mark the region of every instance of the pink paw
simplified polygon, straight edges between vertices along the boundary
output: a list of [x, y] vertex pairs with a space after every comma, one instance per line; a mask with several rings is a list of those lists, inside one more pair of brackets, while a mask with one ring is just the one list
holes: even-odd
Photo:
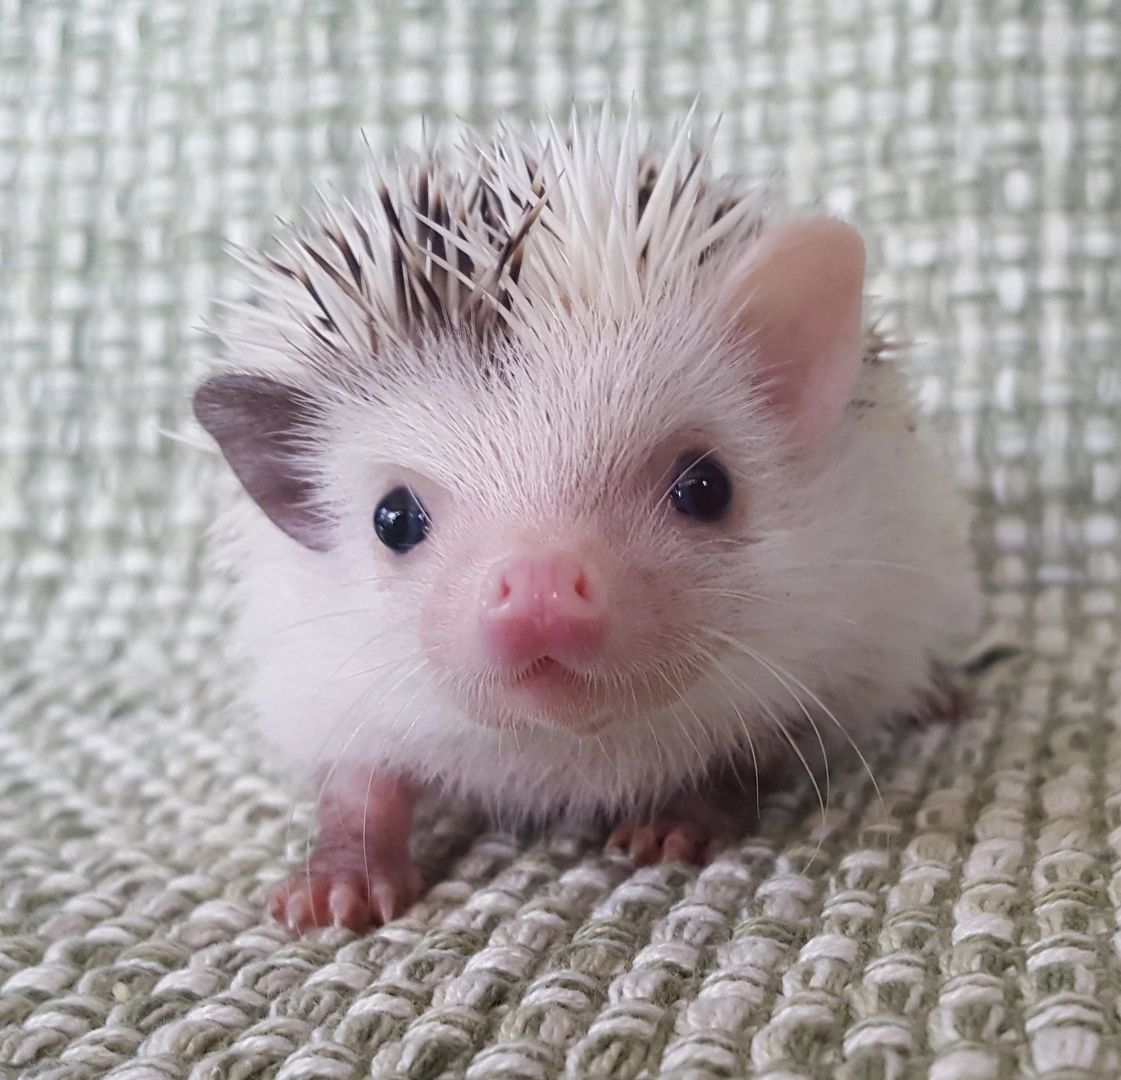
[[355, 867], [315, 865], [319, 861], [313, 856], [311, 864], [272, 888], [266, 904], [273, 917], [294, 931], [301, 933], [317, 927], [333, 926], [358, 931], [382, 925], [404, 914], [418, 898], [423, 889], [420, 871], [406, 855], [392, 862], [380, 861]]
[[646, 866], [661, 862], [680, 861], [702, 866], [712, 860], [730, 841], [732, 832], [722, 827], [713, 827], [705, 823], [689, 822], [671, 818], [657, 818], [651, 823], [626, 822], [616, 827], [608, 838], [607, 849], [626, 853], [637, 866]]

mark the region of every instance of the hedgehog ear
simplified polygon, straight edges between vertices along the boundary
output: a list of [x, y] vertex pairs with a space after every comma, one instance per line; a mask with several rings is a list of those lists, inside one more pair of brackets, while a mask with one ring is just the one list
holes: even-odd
[[303, 451], [302, 440], [314, 419], [310, 399], [300, 391], [265, 377], [237, 373], [212, 376], [196, 390], [193, 401], [194, 412], [201, 425], [209, 432], [247, 493], [280, 529], [311, 550], [328, 549], [328, 520], [316, 504], [316, 491]]
[[761, 235], [742, 264], [733, 296], [737, 311], [736, 326], [751, 353], [771, 405], [790, 425], [793, 438], [803, 446], [812, 445], [832, 428], [844, 411], [860, 370], [863, 351], [863, 325], [864, 247], [855, 229], [835, 219], [816, 217], [789, 222]]

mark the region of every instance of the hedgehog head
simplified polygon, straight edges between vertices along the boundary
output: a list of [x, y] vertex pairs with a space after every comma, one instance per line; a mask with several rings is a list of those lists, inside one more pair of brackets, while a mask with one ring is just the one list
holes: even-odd
[[354, 580], [377, 596], [386, 635], [403, 635], [470, 719], [488, 726], [552, 725], [587, 734], [625, 716], [672, 706], [745, 635], [744, 602], [792, 511], [783, 479], [803, 466], [836, 424], [861, 364], [863, 253], [851, 229], [819, 218], [763, 229], [760, 201], [713, 177], [683, 130], [660, 159], [641, 147], [632, 121], [617, 129], [606, 121], [524, 139], [507, 132], [467, 143], [454, 167], [436, 156], [373, 182], [366, 207], [336, 206], [283, 240], [277, 253], [251, 259], [258, 299], [239, 312], [228, 341], [239, 362], [212, 376], [196, 393], [195, 410], [257, 506], [297, 545], [315, 554], [325, 579]]

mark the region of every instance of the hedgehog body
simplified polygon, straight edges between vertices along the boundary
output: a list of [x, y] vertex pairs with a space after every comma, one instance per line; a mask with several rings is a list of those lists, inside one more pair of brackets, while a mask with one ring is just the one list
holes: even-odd
[[[713, 176], [683, 128], [660, 158], [641, 145], [636, 124], [600, 119], [522, 139], [508, 131], [372, 179], [366, 198], [327, 208], [268, 255], [250, 257], [257, 297], [227, 324], [228, 364], [201, 390], [195, 406], [250, 494], [221, 523], [220, 546], [238, 573], [239, 640], [254, 657], [251, 694], [266, 738], [298, 766], [316, 775], [397, 773], [483, 801], [506, 816], [650, 809], [725, 763], [768, 771], [818, 745], [859, 743], [889, 718], [914, 710], [930, 688], [932, 664], [951, 655], [976, 621], [976, 587], [964, 538], [964, 514], [945, 467], [913, 418], [902, 373], [871, 332], [839, 345], [831, 335], [829, 274], [854, 262], [847, 238], [814, 224], [823, 254], [787, 259], [759, 196]], [[596, 660], [564, 670], [564, 685], [530, 695], [526, 684], [547, 678], [537, 660], [508, 671], [478, 641], [479, 597], [495, 564], [514, 553], [562, 551], [581, 561], [606, 597]], [[679, 513], [682, 486], [702, 460], [718, 462], [735, 497], [711, 524]], [[423, 510], [424, 540], [404, 553], [380, 542], [373, 520], [387, 493], [406, 489]], [[787, 339], [794, 355], [858, 350], [855, 357], [787, 376], [779, 346]]]

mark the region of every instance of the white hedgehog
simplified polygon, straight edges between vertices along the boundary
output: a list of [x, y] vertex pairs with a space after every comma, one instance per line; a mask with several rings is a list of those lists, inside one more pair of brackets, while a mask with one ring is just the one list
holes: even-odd
[[729, 792], [806, 760], [806, 746], [852, 744], [894, 718], [924, 708], [938, 665], [975, 629], [978, 592], [964, 536], [965, 515], [943, 465], [916, 430], [901, 373], [863, 322], [864, 254], [855, 231], [821, 216], [767, 223], [760, 199], [712, 175], [684, 125], [660, 159], [642, 148], [634, 118], [618, 126], [606, 117], [523, 137], [468, 137], [455, 163], [434, 156], [373, 185], [367, 201], [324, 209], [317, 223], [293, 231], [274, 254], [251, 258], [258, 294], [225, 331], [231, 364], [197, 389], [195, 409], [250, 497], [224, 521], [223, 548], [239, 570], [240, 641], [256, 655], [252, 695], [266, 739], [320, 783], [320, 838], [308, 864], [272, 895], [271, 909], [293, 926], [378, 923], [405, 910], [421, 887], [408, 847], [414, 802], [424, 790], [453, 791], [509, 816], [608, 815], [616, 822], [613, 840], [639, 861], [704, 858], [751, 819]]

